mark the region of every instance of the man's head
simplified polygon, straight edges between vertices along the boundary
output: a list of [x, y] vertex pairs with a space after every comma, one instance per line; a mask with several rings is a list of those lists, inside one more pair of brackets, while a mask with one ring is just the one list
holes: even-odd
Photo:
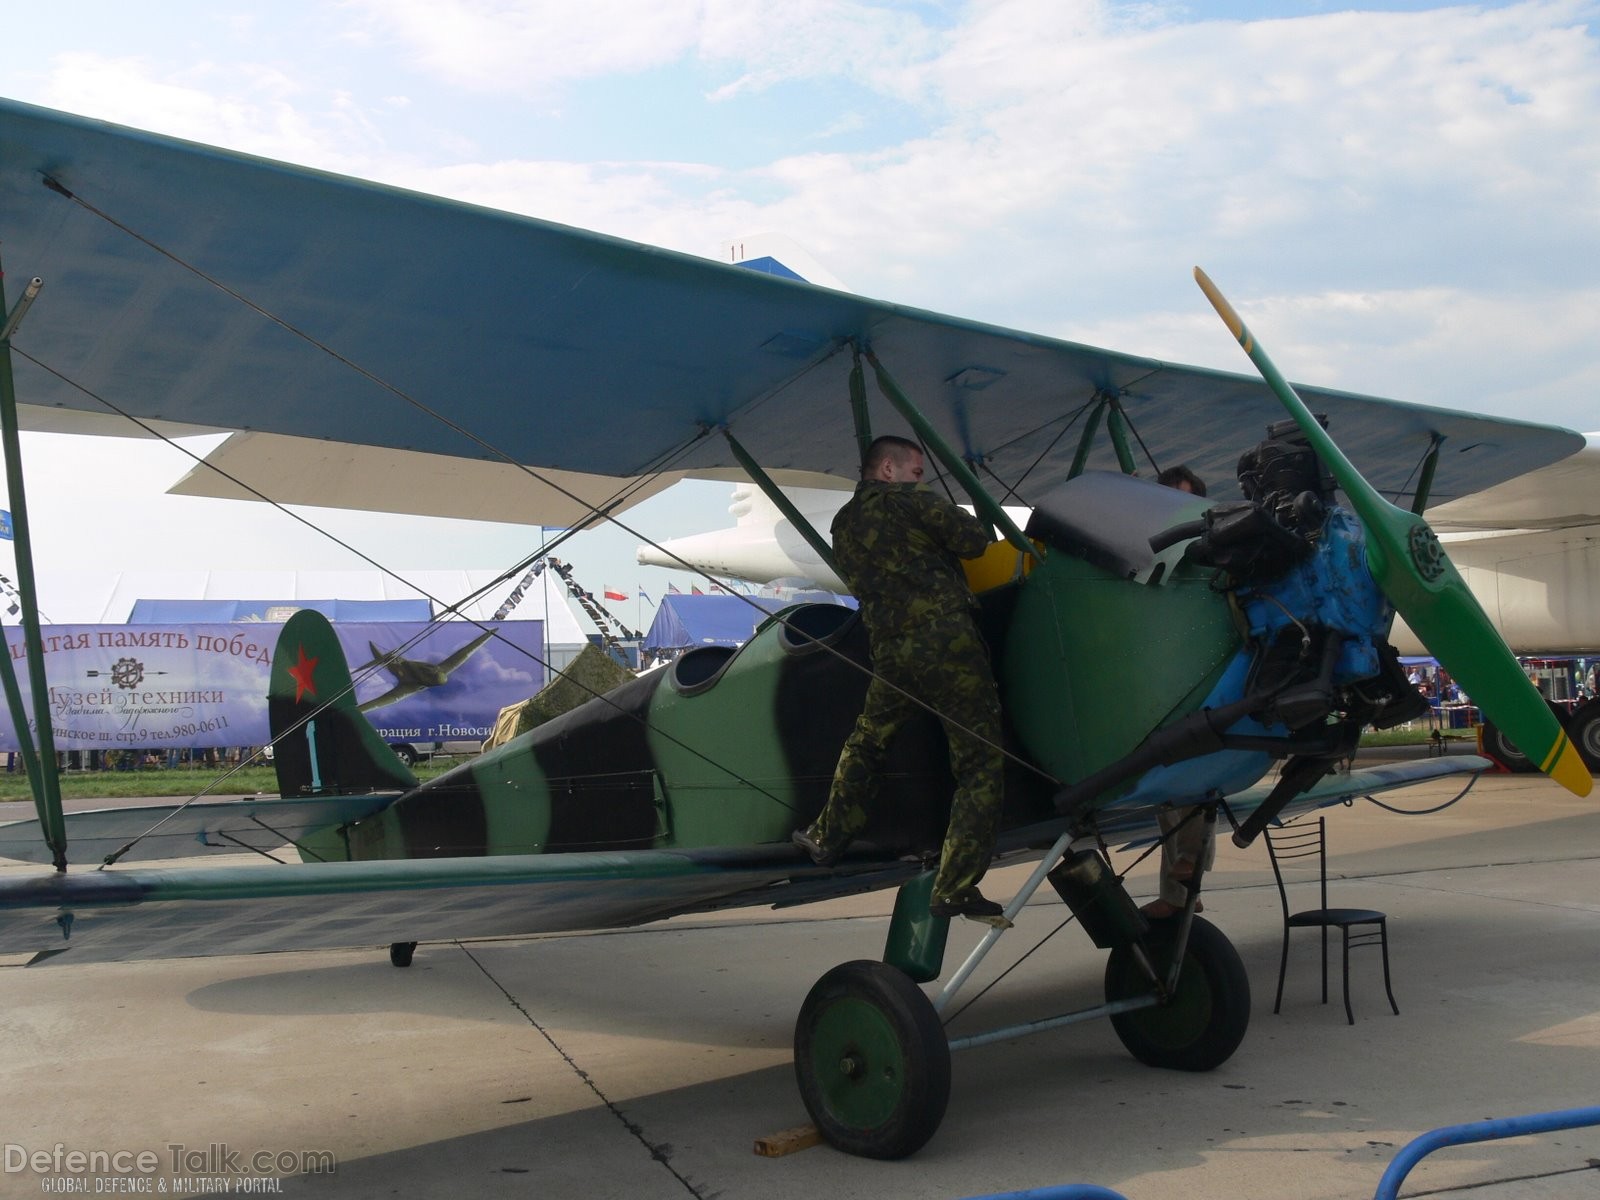
[[1206, 488], [1204, 483], [1194, 471], [1186, 465], [1180, 465], [1162, 470], [1157, 477], [1157, 483], [1202, 497], [1206, 496]]
[[921, 481], [924, 468], [924, 454], [916, 443], [902, 437], [887, 435], [875, 439], [869, 447], [862, 468], [862, 480], [889, 483], [917, 483]]

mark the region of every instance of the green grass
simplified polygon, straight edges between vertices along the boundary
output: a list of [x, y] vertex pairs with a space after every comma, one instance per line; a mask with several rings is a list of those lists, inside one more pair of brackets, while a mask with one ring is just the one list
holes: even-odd
[[[1399, 728], [1379, 731], [1370, 729], [1364, 732], [1360, 744], [1364, 746], [1391, 746], [1421, 744], [1431, 740], [1432, 728], [1419, 723], [1414, 728]], [[1447, 729], [1440, 731], [1446, 741], [1476, 743], [1476, 733], [1475, 729]]]
[[[149, 767], [128, 771], [70, 771], [60, 775], [62, 799], [193, 797], [219, 778], [225, 769], [185, 766], [171, 769]], [[212, 787], [208, 795], [225, 796], [258, 794], [278, 795], [278, 787], [274, 769], [269, 765], [252, 765], [234, 773]], [[0, 802], [32, 800], [27, 781], [20, 767], [14, 774], [0, 773]], [[437, 763], [420, 763], [413, 769], [420, 779], [430, 779], [456, 764], [454, 759]]]
[[[185, 766], [171, 769], [148, 767], [130, 771], [72, 771], [60, 775], [63, 799], [193, 797], [219, 778], [223, 771], [202, 766]], [[275, 773], [269, 765], [253, 765], [240, 770], [213, 785], [207, 795], [225, 796], [260, 794], [276, 795], [278, 791]], [[1432, 729], [1420, 723], [1413, 727], [1363, 733], [1362, 746], [1389, 746], [1419, 744], [1428, 741]], [[12, 774], [0, 773], [0, 802], [32, 801], [26, 778], [20, 770]], [[420, 780], [433, 778], [456, 764], [454, 759], [437, 763], [421, 763], [414, 769]], [[1468, 729], [1444, 729], [1443, 736], [1451, 742], [1474, 742], [1475, 731]]]

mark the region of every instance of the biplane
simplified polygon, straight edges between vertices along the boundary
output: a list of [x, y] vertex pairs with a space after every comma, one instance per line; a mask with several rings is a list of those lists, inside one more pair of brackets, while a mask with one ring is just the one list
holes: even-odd
[[[249, 442], [223, 450], [233, 487], [284, 502], [327, 503], [315, 471], [278, 490], [275, 467], [314, 447], [383, 477], [410, 471], [407, 505], [513, 473], [558, 511], [544, 520], [622, 516], [630, 499], [672, 475], [746, 472], [782, 507], [781, 484], [851, 479], [873, 433], [911, 430], [941, 475], [1000, 535], [969, 571], [1004, 694], [1008, 780], [997, 862], [1036, 862], [1008, 917], [1048, 880], [1108, 957], [1102, 1006], [951, 1042], [938, 1016], [1004, 930], [992, 927], [933, 997], [919, 986], [943, 977], [948, 924], [928, 913], [929, 881], [950, 791], [937, 713], [899, 740], [875, 824], [838, 865], [817, 867], [788, 842], [817, 812], [871, 670], [870, 650], [850, 609], [806, 604], [775, 613], [740, 650], [699, 649], [421, 785], [361, 716], [344, 658], [325, 620], [300, 612], [281, 629], [269, 695], [279, 799], [62, 817], [40, 656], [29, 654], [31, 718], [14, 677], [6, 691], [36, 788], [38, 820], [25, 828], [46, 868], [0, 879], [0, 950], [55, 963], [383, 944], [403, 967], [419, 942], [620, 926], [734, 906], [798, 904], [873, 889], [899, 889], [883, 952], [828, 971], [800, 1005], [794, 1054], [801, 1097], [828, 1142], [856, 1154], [899, 1158], [923, 1146], [945, 1115], [951, 1050], [1103, 1015], [1135, 1056], [1152, 1066], [1205, 1071], [1227, 1060], [1247, 1032], [1249, 980], [1223, 932], [1196, 915], [1199, 878], [1178, 918], [1147, 922], [1117, 877], [1108, 844], [1156, 837], [1158, 813], [1179, 806], [1247, 841], [1267, 822], [1302, 809], [1487, 764], [1463, 757], [1351, 772], [1346, 766], [1361, 726], [1402, 721], [1418, 703], [1384, 638], [1397, 609], [1482, 707], [1557, 781], [1584, 795], [1590, 771], [1466, 591], [1421, 514], [1426, 508], [1562, 459], [1584, 444], [1569, 431], [1288, 384], [1210, 282], [1201, 283], [1261, 377], [1201, 370], [927, 313], [588, 233], [24, 106], [0, 102], [0, 252], [22, 294], [6, 311], [0, 393], [23, 593], [32, 588], [16, 428], [244, 432]], [[146, 866], [144, 860], [272, 844], [302, 861], [246, 866]], [[1214, 483], [1206, 501], [1140, 479], [1139, 468], [1183, 461]], [[346, 496], [362, 476], [323, 471]], [[1034, 510], [1019, 529], [1001, 504]]]
[[494, 635], [491, 631], [483, 631], [436, 663], [407, 658], [398, 650], [385, 651], [369, 641], [370, 661], [356, 668], [357, 672], [378, 668], [392, 676], [395, 682], [393, 687], [361, 704], [362, 712], [394, 703], [420, 691], [443, 685], [454, 671]]

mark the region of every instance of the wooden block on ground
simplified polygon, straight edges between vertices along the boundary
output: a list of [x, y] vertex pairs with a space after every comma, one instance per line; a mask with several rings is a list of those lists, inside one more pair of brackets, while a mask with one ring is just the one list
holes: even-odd
[[781, 1157], [820, 1144], [822, 1139], [819, 1130], [813, 1125], [807, 1124], [755, 1139], [754, 1153], [761, 1156], [772, 1157]]

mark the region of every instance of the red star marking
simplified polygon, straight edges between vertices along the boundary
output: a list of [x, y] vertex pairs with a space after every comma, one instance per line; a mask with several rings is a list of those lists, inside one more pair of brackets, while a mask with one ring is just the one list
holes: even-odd
[[287, 670], [296, 683], [296, 703], [300, 702], [304, 694], [309, 693], [315, 698], [316, 694], [314, 676], [314, 669], [319, 659], [306, 657], [303, 645], [298, 648], [299, 661]]

